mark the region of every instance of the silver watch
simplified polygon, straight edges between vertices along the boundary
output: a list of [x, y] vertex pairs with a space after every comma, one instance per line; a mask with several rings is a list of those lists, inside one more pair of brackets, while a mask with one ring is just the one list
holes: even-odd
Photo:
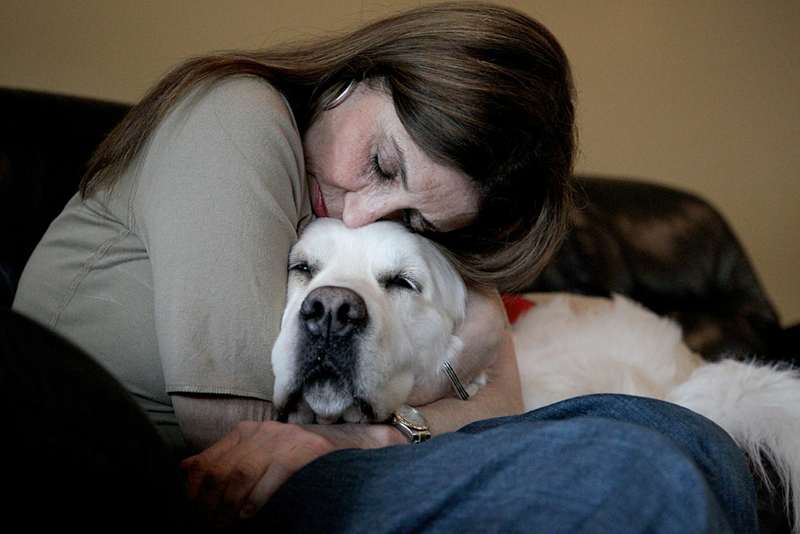
[[407, 405], [401, 405], [392, 416], [391, 420], [391, 424], [397, 428], [409, 439], [412, 444], [429, 440], [431, 437], [427, 421], [423, 415], [416, 409]]

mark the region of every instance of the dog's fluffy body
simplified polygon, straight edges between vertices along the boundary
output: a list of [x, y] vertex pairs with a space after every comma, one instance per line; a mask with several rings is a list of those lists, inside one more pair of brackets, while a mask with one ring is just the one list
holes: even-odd
[[[291, 421], [312, 422], [383, 420], [406, 399], [415, 383], [425, 382], [439, 372], [445, 359], [456, 360], [461, 345], [454, 332], [464, 315], [466, 292], [461, 278], [432, 244], [395, 224], [381, 223], [348, 231], [340, 221], [325, 219], [311, 224], [292, 253], [287, 307], [272, 357], [276, 379], [275, 404]], [[668, 400], [704, 415], [726, 430], [760, 470], [762, 454], [772, 462], [793, 502], [795, 532], [800, 533], [800, 498], [793, 488], [800, 488], [800, 377], [797, 370], [730, 360], [708, 363], [685, 346], [679, 326], [620, 296], [612, 300], [562, 295], [532, 295], [535, 306], [514, 324], [514, 338], [526, 409], [533, 409], [575, 396], [596, 393], [620, 393]], [[356, 370], [348, 380], [315, 380], [308, 359], [300, 354], [308, 340], [300, 308], [317, 287], [342, 287], [362, 295], [369, 319], [349, 342], [355, 351], [346, 358]], [[411, 289], [393, 287], [389, 281], [396, 277], [412, 279]], [[308, 272], [292, 268], [300, 263], [309, 266]]]
[[527, 297], [537, 304], [514, 324], [514, 341], [519, 363], [526, 409], [533, 409], [578, 395], [608, 392], [652, 397], [664, 399], [669, 391], [689, 378], [690, 374], [705, 362], [683, 343], [680, 329], [675, 324], [645, 310], [635, 303], [622, 297], [616, 297], [612, 300], [566, 295], [539, 294]]

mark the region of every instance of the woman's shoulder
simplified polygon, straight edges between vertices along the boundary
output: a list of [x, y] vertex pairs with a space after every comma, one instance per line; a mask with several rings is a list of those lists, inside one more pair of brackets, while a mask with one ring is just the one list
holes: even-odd
[[158, 127], [145, 153], [146, 159], [159, 174], [165, 165], [171, 168], [183, 162], [190, 166], [213, 160], [225, 160], [232, 164], [239, 162], [261, 169], [277, 163], [275, 158], [286, 159], [296, 168], [303, 157], [301, 137], [289, 105], [281, 93], [265, 80], [251, 75], [234, 75], [202, 83], [180, 100]]
[[249, 125], [262, 128], [275, 122], [288, 122], [296, 132], [297, 128], [292, 111], [284, 95], [266, 80], [252, 75], [233, 75], [201, 84], [180, 101], [171, 115], [178, 120], [210, 121], [223, 124], [235, 123], [238, 128]]
[[218, 107], [251, 108], [265, 109], [292, 115], [287, 101], [282, 93], [267, 81], [256, 76], [239, 74], [226, 77], [209, 83], [205, 90], [212, 96], [214, 104]]
[[[301, 212], [307, 202], [298, 192], [305, 191], [302, 141], [287, 103], [281, 94], [269, 83], [254, 76], [234, 75], [198, 86], [178, 102], [154, 130], [136, 158], [117, 178], [111, 195], [106, 189], [98, 192], [99, 208], [115, 215], [117, 220], [126, 221], [144, 235], [164, 213], [176, 214], [199, 209], [203, 200], [222, 205], [222, 198], [236, 198], [241, 209], [241, 199], [251, 195], [254, 199], [275, 198], [287, 209], [295, 204]], [[255, 196], [254, 191], [264, 192]]]
[[288, 105], [282, 95], [269, 83], [255, 76], [235, 75], [202, 84], [184, 97], [157, 128], [132, 176], [131, 183], [137, 182], [135, 193], [138, 207], [157, 205], [169, 194], [180, 192], [179, 203], [183, 204], [193, 190], [200, 199], [208, 196], [209, 191], [230, 196], [243, 195], [253, 191], [265, 191], [266, 196], [281, 197], [281, 205], [304, 204], [295, 192], [304, 191], [304, 162], [301, 138]]

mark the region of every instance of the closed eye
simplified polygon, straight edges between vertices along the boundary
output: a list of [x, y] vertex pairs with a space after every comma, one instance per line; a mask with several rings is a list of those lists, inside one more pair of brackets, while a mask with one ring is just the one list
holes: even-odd
[[375, 174], [381, 181], [385, 181], [389, 182], [394, 180], [394, 176], [384, 170], [380, 163], [379, 155], [376, 152], [371, 159], [372, 169]]
[[307, 262], [303, 261], [291, 262], [288, 269], [289, 274], [295, 273], [308, 278], [312, 277], [313, 273], [313, 269], [311, 265]]
[[387, 277], [384, 279], [384, 286], [388, 289], [396, 289], [414, 292], [415, 293], [421, 293], [422, 289], [420, 285], [416, 280], [409, 276], [404, 274], [399, 274]]

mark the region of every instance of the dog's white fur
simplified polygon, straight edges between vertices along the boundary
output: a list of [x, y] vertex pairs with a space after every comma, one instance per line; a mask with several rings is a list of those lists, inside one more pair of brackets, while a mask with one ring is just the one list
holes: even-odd
[[[530, 295], [537, 304], [514, 325], [514, 338], [526, 409], [530, 410], [574, 396], [595, 393], [621, 393], [662, 399], [684, 406], [711, 419], [728, 432], [759, 469], [763, 453], [775, 467], [793, 503], [795, 532], [800, 533], [800, 457], [800, 376], [797, 370], [730, 360], [708, 364], [685, 345], [678, 325], [625, 298], [603, 299], [562, 295]], [[295, 360], [298, 307], [311, 290], [322, 285], [340, 285], [360, 293], [367, 304], [371, 324], [359, 341], [359, 394], [368, 400], [379, 418], [385, 417], [406, 399], [414, 384], [434, 377], [445, 359], [457, 359], [460, 343], [453, 333], [464, 315], [465, 288], [461, 279], [435, 247], [393, 223], [382, 223], [348, 231], [340, 222], [326, 219], [312, 223], [292, 252], [292, 262], [303, 261], [314, 267], [310, 276], [290, 272], [288, 303], [272, 359], [276, 375], [275, 402], [279, 408], [299, 382]], [[290, 420], [330, 422], [341, 417], [348, 421], [366, 420], [346, 392], [335, 392], [332, 388], [316, 398], [309, 394]], [[419, 284], [420, 292], [399, 291], [386, 287], [386, 272], [412, 277]]]
[[[340, 220], [320, 218], [308, 227], [291, 253], [287, 302], [280, 333], [272, 353], [273, 368], [276, 376], [274, 404], [280, 411], [303, 384], [303, 370], [297, 363], [298, 334], [304, 327], [299, 311], [305, 298], [315, 289], [327, 286], [343, 287], [354, 291], [362, 297], [367, 307], [368, 323], [353, 339], [357, 350], [355, 391], [341, 391], [330, 384], [304, 389], [298, 409], [289, 415], [289, 422], [334, 422], [342, 418], [347, 422], [363, 422], [367, 419], [354, 397], [368, 404], [375, 420], [385, 420], [407, 399], [414, 385], [434, 378], [446, 359], [453, 359], [463, 345], [453, 333], [465, 314], [466, 288], [454, 268], [429, 241], [408, 232], [399, 224], [384, 222], [349, 231]], [[308, 266], [307, 271], [297, 269], [298, 264]]]

